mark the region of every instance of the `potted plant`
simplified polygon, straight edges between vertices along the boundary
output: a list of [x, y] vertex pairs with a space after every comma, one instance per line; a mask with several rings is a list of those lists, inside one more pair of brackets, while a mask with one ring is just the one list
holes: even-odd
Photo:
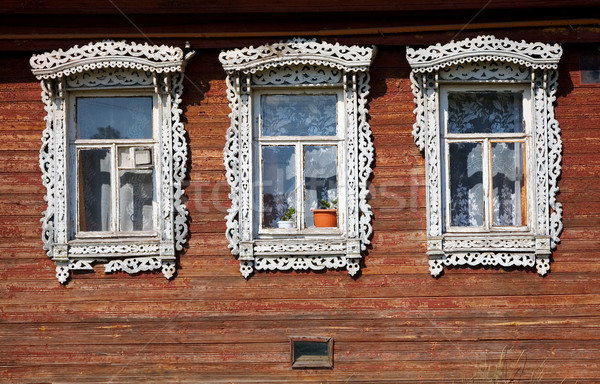
[[295, 208], [291, 207], [289, 207], [286, 212], [282, 215], [281, 220], [277, 222], [278, 226], [278, 228], [288, 228], [286, 229], [293, 228], [295, 225], [294, 216], [296, 212]]
[[322, 199], [320, 202], [320, 208], [312, 210], [314, 218], [315, 227], [337, 227], [337, 205], [338, 201], [337, 198], [332, 200]]

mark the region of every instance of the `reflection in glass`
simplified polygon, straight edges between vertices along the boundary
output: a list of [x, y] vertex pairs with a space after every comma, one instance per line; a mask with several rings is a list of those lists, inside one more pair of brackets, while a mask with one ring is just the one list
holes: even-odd
[[522, 93], [512, 92], [450, 92], [448, 95], [448, 126], [447, 128], [449, 133], [522, 133], [524, 130], [522, 104], [523, 97]]
[[450, 216], [451, 225], [456, 226], [482, 226], [484, 214], [483, 185], [482, 160], [482, 143], [449, 143], [450, 179]]
[[524, 143], [520, 142], [493, 142], [491, 145], [493, 199], [492, 197], [493, 209], [493, 225], [498, 226], [518, 226], [525, 225], [526, 221], [526, 202], [524, 168]]
[[322, 199], [331, 201], [338, 198], [337, 189], [337, 146], [304, 146], [304, 166], [305, 188], [305, 223], [307, 228], [314, 226], [314, 221], [311, 209], [315, 209], [320, 208], [319, 203]]
[[295, 178], [295, 146], [266, 146], [262, 148], [262, 172], [263, 202], [263, 227], [272, 228], [277, 228], [277, 222], [289, 207], [295, 207], [295, 187], [296, 183]]
[[336, 105], [337, 99], [336, 95], [290, 95], [263, 95], [261, 99], [263, 116], [262, 117], [262, 136], [335, 136], [337, 115]]
[[87, 149], [79, 151], [79, 160], [80, 164], [79, 169], [79, 226], [81, 231], [110, 231], [110, 226], [111, 208], [110, 163], [109, 149]]
[[119, 172], [120, 180], [120, 191], [119, 200], [120, 208], [119, 225], [121, 231], [149, 231], [153, 230], [153, 170], [123, 170]]
[[77, 139], [152, 139], [152, 97], [79, 97], [77, 101]]

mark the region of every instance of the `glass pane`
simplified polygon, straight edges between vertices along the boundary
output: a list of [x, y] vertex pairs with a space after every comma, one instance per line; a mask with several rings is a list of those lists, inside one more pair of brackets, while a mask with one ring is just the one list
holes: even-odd
[[152, 97], [82, 97], [77, 99], [77, 138], [82, 139], [152, 139]]
[[600, 47], [594, 47], [594, 48], [583, 50], [580, 57], [580, 67], [581, 83], [587, 84], [600, 83]]
[[482, 163], [482, 143], [449, 143], [450, 195], [450, 203], [451, 225], [456, 226], [482, 226], [484, 214], [483, 184]]
[[295, 201], [296, 197], [295, 192], [296, 183], [295, 176], [295, 146], [267, 146], [262, 148], [262, 176], [263, 198], [263, 227], [272, 228], [276, 228], [279, 221], [287, 210], [291, 207], [295, 208]]
[[294, 360], [292, 363], [294, 367], [330, 367], [330, 356], [331, 352], [330, 350], [331, 344], [327, 341], [307, 341], [293, 340], [293, 348]]
[[120, 208], [119, 225], [121, 231], [149, 231], [153, 230], [153, 170], [127, 170], [119, 172], [120, 180], [120, 194], [119, 199]]
[[337, 112], [336, 105], [337, 99], [336, 95], [263, 95], [261, 99], [262, 113], [262, 136], [336, 136], [336, 131]]
[[111, 230], [110, 226], [111, 208], [111, 173], [110, 149], [88, 149], [79, 151], [79, 208], [80, 212], [79, 216], [79, 227], [81, 231], [107, 231]]
[[492, 177], [493, 195], [492, 201], [493, 205], [493, 225], [500, 226], [518, 226], [525, 225], [527, 208], [525, 188], [524, 165], [524, 143], [520, 142], [514, 143], [496, 142], [491, 144]]
[[306, 227], [310, 227], [314, 226], [314, 221], [311, 209], [315, 209], [320, 208], [320, 201], [325, 200], [332, 202], [337, 199], [338, 195], [337, 190], [337, 146], [304, 146], [304, 166], [305, 188], [305, 219]]
[[512, 92], [450, 92], [448, 95], [448, 126], [447, 128], [449, 133], [519, 133], [524, 131], [523, 126], [523, 118], [522, 103], [523, 97], [522, 93]]

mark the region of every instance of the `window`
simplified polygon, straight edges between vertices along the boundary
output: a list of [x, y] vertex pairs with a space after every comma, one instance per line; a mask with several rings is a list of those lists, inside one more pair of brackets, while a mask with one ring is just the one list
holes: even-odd
[[440, 85], [442, 119], [441, 135], [443, 139], [443, 156], [445, 163], [443, 171], [445, 226], [447, 232], [475, 232], [528, 231], [528, 217], [527, 191], [526, 153], [531, 136], [527, 131], [529, 127], [531, 106], [528, 89], [495, 86], [493, 92], [487, 87], [459, 87], [451, 85], [447, 87]]
[[[256, 158], [261, 160], [257, 168], [255, 183], [262, 189], [258, 206], [262, 208], [262, 212], [258, 215], [258, 232], [262, 234], [283, 232], [279, 229], [282, 216], [292, 207], [294, 213], [292, 217], [292, 225], [286, 232], [310, 232], [315, 226], [313, 209], [320, 209], [320, 201], [339, 202], [338, 182], [339, 164], [343, 164], [344, 124], [342, 119], [338, 125], [337, 116], [343, 114], [342, 92], [319, 94], [293, 93], [278, 94], [257, 92], [256, 114], [258, 125], [254, 130], [254, 139], [257, 143]], [[343, 209], [339, 209], [336, 215], [337, 221], [344, 222]], [[317, 231], [324, 231], [322, 226]], [[346, 204], [338, 204], [342, 208]]]
[[[228, 75], [227, 81], [232, 119], [225, 151], [225, 163], [231, 191], [232, 206], [227, 217], [227, 237], [233, 254], [239, 258], [242, 275], [247, 278], [256, 270], [320, 270], [326, 268], [345, 268], [354, 276], [360, 268], [359, 261], [372, 233], [370, 206], [366, 203], [367, 185], [373, 153], [370, 129], [366, 121], [366, 98], [369, 89], [367, 72], [373, 56], [373, 48], [349, 47], [317, 42], [313, 40], [294, 39], [288, 42], [253, 48], [223, 52], [220, 59]], [[328, 222], [321, 222], [321, 215], [329, 216]]]
[[304, 337], [290, 337], [291, 363], [293, 369], [302, 368], [333, 368], [333, 339], [328, 337]]
[[557, 85], [557, 64], [562, 53], [559, 45], [532, 44], [497, 39], [492, 36], [481, 36], [475, 39], [418, 49], [407, 48], [407, 58], [412, 68], [411, 79], [417, 105], [415, 112], [417, 119], [413, 132], [417, 144], [425, 153], [427, 188], [427, 248], [431, 275], [438, 276], [445, 266], [480, 265], [535, 267], [540, 275], [548, 273], [551, 250], [557, 245], [562, 227], [562, 205], [556, 201], [562, 147], [558, 122], [554, 119], [553, 106]]
[[72, 158], [77, 160], [71, 176], [75, 181], [76, 198], [71, 201], [76, 204], [71, 211], [75, 213], [74, 238], [131, 236], [135, 235], [156, 236], [158, 227], [157, 218], [157, 204], [155, 168], [158, 143], [153, 114], [155, 104], [152, 96], [91, 97], [84, 94], [71, 96], [73, 115], [70, 146]]
[[184, 65], [194, 52], [185, 54], [178, 48], [130, 44], [123, 42], [104, 41], [64, 51], [60, 50], [33, 56], [31, 60], [32, 70], [41, 82], [47, 115], [40, 160], [49, 208], [44, 212], [42, 237], [47, 254], [57, 263], [57, 277], [61, 283], [66, 283], [72, 270], [93, 270], [92, 263], [105, 262], [105, 272], [125, 271], [131, 274], [160, 268], [167, 279], [175, 274], [175, 250], [181, 250], [187, 235], [186, 210], [181, 200], [187, 154], [184, 128], [179, 119]]
[[580, 58], [580, 78], [582, 84], [600, 84], [600, 47], [594, 47], [582, 50]]

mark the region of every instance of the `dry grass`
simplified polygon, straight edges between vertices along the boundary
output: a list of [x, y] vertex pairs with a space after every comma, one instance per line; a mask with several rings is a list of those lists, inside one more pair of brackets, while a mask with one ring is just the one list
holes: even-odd
[[530, 384], [534, 384], [541, 383], [543, 377], [544, 367], [544, 363], [537, 367], [527, 367], [527, 360], [524, 351], [519, 352], [516, 361], [507, 357], [514, 354], [512, 348], [507, 350], [506, 347], [501, 353], [498, 359], [494, 361], [488, 361], [487, 358], [476, 363], [476, 370], [471, 378], [461, 380], [465, 384], [469, 383], [488, 384], [507, 384], [511, 383]]

